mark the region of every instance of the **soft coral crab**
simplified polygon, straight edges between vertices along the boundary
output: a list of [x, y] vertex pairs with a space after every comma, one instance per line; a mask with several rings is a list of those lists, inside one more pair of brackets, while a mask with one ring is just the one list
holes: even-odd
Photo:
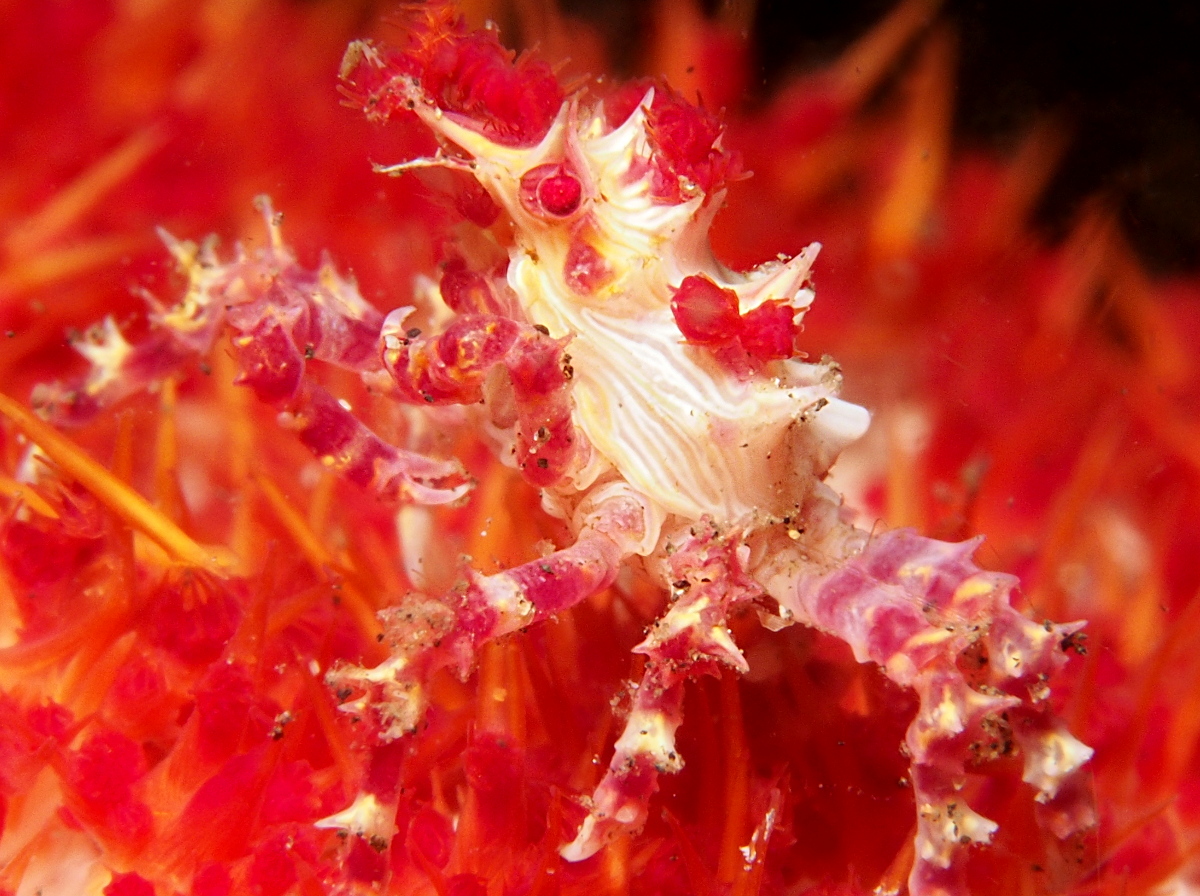
[[[1047, 825], [1064, 837], [1091, 822], [1079, 769], [1091, 754], [1048, 713], [1046, 684], [1079, 628], [1028, 621], [1007, 605], [1013, 579], [979, 570], [969, 559], [975, 544], [949, 545], [902, 531], [873, 536], [848, 525], [823, 478], [840, 451], [866, 428], [867, 412], [838, 398], [838, 367], [795, 358], [796, 321], [814, 297], [806, 282], [817, 247], [743, 275], [726, 270], [712, 256], [706, 236], [738, 160], [722, 148], [719, 122], [657, 84], [565, 96], [548, 67], [528, 57], [514, 62], [491, 32], [469, 33], [447, 7], [434, 5], [413, 14], [410, 47], [394, 53], [367, 43], [352, 44], [341, 72], [347, 95], [376, 119], [413, 114], [442, 141], [440, 152], [383, 170], [444, 167], [465, 172], [487, 193], [472, 197], [469, 216], [492, 231], [509, 256], [502, 277], [452, 264], [441, 280], [440, 298], [458, 316], [432, 337], [406, 325], [409, 308], [381, 316], [326, 264], [315, 275], [300, 269], [273, 227], [269, 247], [222, 264], [213, 252], [171, 243], [192, 280], [183, 304], [160, 312], [152, 341], [129, 347], [112, 326], [85, 347], [96, 369], [79, 387], [39, 399], [65, 417], [84, 412], [204, 349], [228, 326], [244, 382], [281, 411], [322, 462], [381, 494], [426, 503], [458, 500], [468, 487], [459, 467], [388, 446], [305, 374], [312, 357], [353, 369], [397, 398], [415, 405], [484, 404], [479, 423], [502, 435], [504, 456], [542, 491], [545, 508], [569, 522], [574, 542], [536, 561], [493, 575], [476, 574], [448, 601], [412, 596], [384, 615], [393, 658], [374, 669], [338, 666], [328, 676], [351, 706], [370, 707], [382, 718], [385, 738], [414, 729], [423, 709], [422, 686], [438, 666], [467, 670], [483, 642], [561, 612], [610, 584], [627, 565], [640, 564], [671, 593], [671, 605], [637, 649], [647, 660], [623, 733], [581, 828], [562, 854], [578, 861], [596, 852], [614, 831], [643, 823], [659, 774], [681, 767], [674, 745], [685, 679], [721, 663], [743, 671], [747, 665], [725, 624], [736, 605], [773, 598], [779, 614], [763, 614], [770, 626], [799, 621], [833, 634], [921, 700], [906, 740], [919, 819], [911, 893], [951, 888], [958, 845], [987, 841], [996, 825], [972, 811], [960, 795], [967, 775], [1019, 748]], [[373, 826], [367, 799], [331, 822]]]

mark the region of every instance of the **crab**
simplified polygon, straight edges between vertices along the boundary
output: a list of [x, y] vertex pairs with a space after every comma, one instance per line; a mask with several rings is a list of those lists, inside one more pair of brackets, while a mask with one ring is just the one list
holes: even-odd
[[[566, 523], [571, 541], [536, 561], [491, 574], [469, 571], [461, 588], [447, 596], [408, 595], [381, 616], [392, 657], [375, 668], [338, 664], [326, 676], [348, 709], [376, 712], [384, 740], [414, 733], [426, 707], [424, 684], [441, 667], [467, 674], [483, 644], [557, 615], [613, 584], [625, 568], [636, 567], [662, 584], [667, 608], [635, 649], [646, 661], [609, 765], [562, 857], [577, 862], [596, 854], [617, 832], [643, 825], [660, 775], [678, 771], [684, 760], [676, 748], [685, 681], [722, 668], [749, 669], [727, 626], [732, 615], [753, 606], [770, 628], [802, 624], [830, 633], [919, 699], [906, 739], [917, 818], [910, 891], [915, 896], [955, 890], [958, 851], [990, 839], [998, 825], [969, 808], [961, 793], [969, 775], [984, 774], [988, 760], [1020, 750], [1042, 823], [1064, 838], [1093, 824], [1082, 770], [1092, 753], [1049, 711], [1047, 682], [1078, 644], [1081, 625], [1034, 622], [1010, 607], [1013, 577], [982, 570], [971, 559], [979, 541], [947, 544], [904, 530], [872, 534], [853, 526], [825, 479], [834, 461], [869, 425], [868, 411], [839, 397], [842, 373], [831, 358], [809, 361], [796, 350], [802, 318], [815, 297], [810, 276], [819, 245], [740, 273], [715, 259], [707, 235], [727, 189], [741, 174], [738, 156], [723, 146], [720, 120], [656, 82], [582, 87], [566, 93], [546, 63], [506, 52], [493, 30], [470, 32], [448, 5], [432, 4], [413, 11], [403, 51], [357, 41], [346, 52], [341, 73], [343, 93], [373, 120], [414, 119], [438, 140], [435, 153], [377, 168], [395, 177], [420, 169], [447, 169], [469, 183], [461, 209], [508, 258], [501, 269], [474, 269], [467, 258], [454, 259], [428, 293], [446, 325], [429, 334], [412, 325], [412, 305], [381, 315], [325, 260], [317, 271], [303, 270], [282, 240], [278, 217], [264, 199], [269, 244], [222, 262], [214, 249], [163, 237], [188, 277], [186, 297], [171, 309], [152, 303], [154, 328], [148, 341], [130, 346], [110, 320], [79, 346], [94, 366], [81, 383], [41, 389], [34, 401], [61, 423], [79, 419], [205, 351], [227, 330], [244, 384], [273, 407], [326, 467], [400, 505], [464, 501], [472, 484], [460, 464], [389, 445], [307, 374], [311, 358], [354, 370], [378, 390], [411, 407], [463, 406], [493, 438], [499, 456], [541, 491], [543, 508]], [[369, 826], [374, 807], [366, 795], [330, 823]]]

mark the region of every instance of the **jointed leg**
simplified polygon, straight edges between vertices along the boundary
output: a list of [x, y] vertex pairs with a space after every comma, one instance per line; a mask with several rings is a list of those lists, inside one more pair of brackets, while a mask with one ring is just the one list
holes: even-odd
[[[798, 620], [835, 635], [851, 647], [859, 661], [877, 663], [891, 680], [915, 691], [921, 704], [905, 740], [912, 762], [911, 779], [919, 817], [915, 861], [908, 885], [913, 896], [954, 891], [960, 886], [953, 857], [960, 845], [989, 842], [997, 824], [973, 812], [960, 793], [970, 771], [992, 759], [1019, 751], [1025, 757], [1023, 780], [1035, 788], [1041, 822], [1061, 839], [1088, 828], [1094, 820], [1086, 783], [1079, 771], [1093, 753], [1053, 718], [1048, 703], [1050, 677], [1065, 663], [1067, 650], [1080, 648], [1079, 623], [1059, 625], [1031, 621], [1009, 606], [1009, 595], [1017, 581], [1011, 576], [980, 570], [971, 560], [979, 540], [954, 545], [922, 537], [910, 530], [896, 530], [865, 540], [858, 553], [828, 572], [800, 575], [789, 593], [776, 595]], [[858, 544], [863, 533], [847, 529]]]
[[625, 560], [649, 540], [653, 544], [660, 521], [633, 491], [624, 486], [599, 489], [598, 500], [586, 502], [576, 542], [547, 556], [490, 576], [470, 572], [458, 601], [438, 601], [415, 595], [384, 613], [385, 639], [394, 655], [374, 670], [353, 666], [337, 666], [327, 675], [348, 710], [358, 712], [372, 706], [378, 713], [382, 738], [393, 739], [411, 731], [424, 713], [425, 702], [421, 685], [438, 668], [453, 668], [465, 676], [473, 666], [479, 648], [488, 641], [565, 611], [613, 583]]
[[646, 670], [634, 693], [630, 713], [607, 770], [593, 796], [591, 809], [575, 839], [560, 851], [569, 862], [583, 860], [594, 854], [620, 829], [637, 829], [645, 823], [650, 799], [658, 788], [658, 774], [678, 772], [684, 765], [674, 746], [675, 733], [681, 722], [684, 684], [688, 679], [726, 665], [744, 673], [748, 666], [725, 626], [735, 605], [762, 595], [762, 589], [742, 570], [732, 538], [720, 539], [710, 527], [702, 524], [671, 551], [667, 566], [674, 600], [669, 611], [658, 621], [635, 651], [647, 656]]
[[251, 388], [259, 399], [281, 411], [320, 461], [386, 498], [433, 504], [455, 501], [469, 489], [468, 479], [458, 462], [436, 460], [386, 444], [313, 379], [307, 363], [315, 359], [353, 371], [368, 379], [382, 374], [377, 342], [384, 318], [360, 296], [353, 282], [340, 277], [326, 259], [315, 272], [302, 268], [282, 241], [278, 217], [264, 198], [259, 204], [267, 224], [269, 243], [251, 254], [239, 248], [231, 261], [220, 262], [211, 241], [200, 247], [162, 235], [189, 281], [187, 294], [169, 310], [149, 296], [155, 328], [144, 341], [131, 346], [110, 319], [75, 346], [93, 364], [90, 370], [73, 382], [39, 388], [33, 401], [57, 423], [83, 423], [100, 409], [147, 387], [212, 350], [221, 334], [228, 333], [239, 371], [238, 382]]

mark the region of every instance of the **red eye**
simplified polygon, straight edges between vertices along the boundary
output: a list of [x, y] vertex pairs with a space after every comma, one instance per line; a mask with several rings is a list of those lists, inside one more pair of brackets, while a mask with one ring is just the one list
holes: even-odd
[[578, 178], [563, 164], [545, 164], [533, 168], [522, 177], [520, 195], [522, 203], [528, 211], [541, 217], [565, 218], [571, 215], [579, 208], [582, 198], [582, 186]]

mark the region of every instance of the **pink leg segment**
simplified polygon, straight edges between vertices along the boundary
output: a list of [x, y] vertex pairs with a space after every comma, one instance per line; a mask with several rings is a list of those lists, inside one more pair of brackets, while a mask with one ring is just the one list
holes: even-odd
[[536, 327], [494, 314], [468, 314], [460, 316], [441, 334], [425, 338], [419, 330], [403, 328], [404, 313], [395, 313], [385, 322], [382, 339], [382, 360], [403, 399], [416, 404], [473, 404], [487, 402], [489, 377], [497, 367], [505, 371], [515, 407], [515, 441], [513, 462], [527, 481], [540, 488], [562, 481], [575, 453], [575, 435], [571, 415], [570, 384], [572, 373], [564, 340], [555, 340]]
[[971, 810], [960, 793], [969, 774], [987, 761], [1019, 751], [1025, 757], [1023, 780], [1034, 788], [1041, 822], [1059, 837], [1067, 837], [1095, 823], [1086, 776], [1080, 770], [1093, 753], [1055, 720], [1048, 702], [1050, 677], [1065, 664], [1067, 650], [1081, 650], [1080, 624], [1035, 623], [1009, 606], [1009, 595], [1018, 582], [1011, 576], [982, 570], [971, 560], [979, 539], [954, 545], [923, 537], [908, 529], [873, 536], [861, 551], [831, 572], [801, 576], [790, 599], [781, 601], [800, 620], [846, 641], [859, 661], [878, 664], [892, 681], [915, 690], [921, 704], [905, 740], [913, 764], [911, 777], [918, 816], [915, 862], [908, 885], [913, 896], [962, 891], [954, 852], [964, 845], [987, 842], [998, 825]]
[[634, 692], [630, 713], [607, 770], [593, 796], [591, 810], [573, 841], [562, 848], [562, 855], [571, 862], [586, 859], [598, 851], [620, 830], [640, 828], [646, 821], [650, 799], [658, 789], [658, 774], [679, 771], [684, 762], [675, 749], [675, 733], [682, 720], [682, 705], [685, 680], [705, 673], [714, 674], [721, 664], [743, 672], [749, 667], [726, 628], [729, 615], [738, 604], [761, 596], [763, 591], [744, 571], [736, 553], [737, 533], [721, 538], [703, 523], [671, 553], [668, 565], [674, 602], [635, 651], [648, 656], [644, 676]]
[[374, 669], [343, 665], [334, 668], [327, 677], [347, 710], [361, 713], [369, 707], [379, 715], [380, 736], [387, 741], [413, 731], [425, 708], [423, 685], [437, 668], [456, 668], [464, 677], [474, 665], [478, 649], [488, 641], [560, 613], [610, 585], [635, 547], [644, 538], [645, 513], [631, 494], [621, 493], [595, 503], [574, 543], [542, 558], [490, 576], [471, 572], [457, 604], [412, 595], [382, 614], [386, 639], [393, 651], [392, 657]]

